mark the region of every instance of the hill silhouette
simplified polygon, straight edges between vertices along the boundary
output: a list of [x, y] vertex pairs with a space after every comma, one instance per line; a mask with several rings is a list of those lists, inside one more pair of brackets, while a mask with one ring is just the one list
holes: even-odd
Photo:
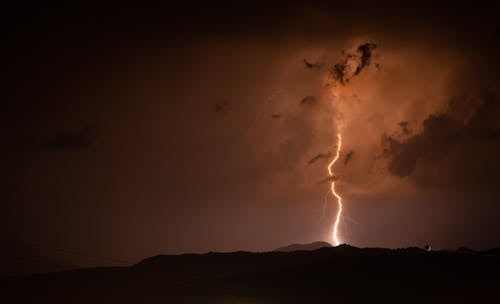
[[303, 250], [287, 252], [279, 251], [258, 253], [246, 252], [169, 255], [154, 256], [128, 267], [95, 268], [8, 278], [1, 280], [3, 298], [13, 303], [325, 303], [394, 302], [415, 303], [454, 302], [458, 303], [497, 302], [500, 298], [500, 257], [487, 252], [435, 251], [427, 252], [423, 249], [414, 247], [399, 249], [369, 248], [358, 248], [347, 245], [325, 247], [311, 251]]
[[284, 252], [303, 251], [308, 251], [320, 249], [326, 247], [331, 247], [333, 246], [329, 243], [321, 241], [317, 241], [319, 242], [315, 242], [307, 244], [293, 244], [275, 249], [274, 251], [279, 252]]
[[491, 255], [494, 255], [500, 257], [500, 247], [495, 247], [497, 248], [493, 248], [485, 251], [484, 253]]

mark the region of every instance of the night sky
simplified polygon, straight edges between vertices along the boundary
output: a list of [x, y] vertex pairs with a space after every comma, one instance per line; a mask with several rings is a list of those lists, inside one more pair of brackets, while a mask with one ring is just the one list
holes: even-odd
[[9, 264], [11, 258], [48, 259], [57, 264], [84, 266], [113, 264], [111, 260], [56, 254], [50, 248], [135, 262], [147, 256], [163, 253], [251, 250], [264, 251], [292, 243], [332, 241], [331, 230], [337, 206], [333, 196], [327, 195], [331, 182], [326, 168], [335, 151], [338, 131], [344, 137], [333, 180], [344, 201], [344, 212], [339, 227], [341, 241], [356, 246], [399, 247], [432, 245], [436, 249], [464, 246], [482, 250], [500, 245], [500, 159], [500, 10], [489, 3], [413, 5], [404, 7], [378, 1], [335, 4], [331, 2], [256, 4], [251, 1], [239, 5], [227, 3], [205, 4], [188, 3], [157, 6], [90, 7], [86, 6], [5, 8], [3, 13], [2, 106], [0, 113], [0, 152], [1, 250]]

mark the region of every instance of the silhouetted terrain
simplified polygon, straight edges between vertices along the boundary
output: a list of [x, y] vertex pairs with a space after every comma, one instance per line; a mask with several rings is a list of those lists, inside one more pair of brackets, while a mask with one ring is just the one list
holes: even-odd
[[310, 251], [252, 253], [248, 252], [166, 255], [151, 257], [131, 267], [99, 268], [9, 278], [1, 280], [3, 299], [8, 298], [11, 303], [336, 303], [380, 302], [401, 303], [486, 303], [498, 303], [500, 299], [500, 258], [498, 248], [483, 252], [465, 250], [457, 251], [435, 251], [428, 252], [418, 248], [395, 249], [369, 248], [360, 249], [346, 245], [327, 247]]
[[301, 251], [305, 250], [306, 251], [310, 251], [320, 249], [326, 247], [332, 247], [330, 243], [319, 241], [307, 244], [293, 244], [275, 249], [274, 251], [279, 252], [286, 252]]

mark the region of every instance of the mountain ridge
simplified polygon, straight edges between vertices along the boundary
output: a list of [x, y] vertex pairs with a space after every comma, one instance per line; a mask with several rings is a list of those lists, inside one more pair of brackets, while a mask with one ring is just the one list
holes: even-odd
[[[159, 255], [147, 258], [131, 266], [91, 268], [0, 279], [0, 287], [5, 290], [5, 298], [17, 303], [208, 303], [254, 302], [259, 303], [319, 303], [337, 301], [352, 303], [363, 301], [382, 302], [389, 298], [399, 297], [410, 303], [419, 303], [436, 295], [447, 301], [460, 301], [464, 299], [492, 301], [500, 298], [500, 258], [487, 251], [470, 253], [457, 251], [429, 251], [416, 247], [394, 249], [380, 248], [359, 248], [347, 245], [324, 247], [314, 250], [255, 252], [237, 252], [172, 255]], [[409, 293], [414, 294], [410, 299], [405, 296]]]

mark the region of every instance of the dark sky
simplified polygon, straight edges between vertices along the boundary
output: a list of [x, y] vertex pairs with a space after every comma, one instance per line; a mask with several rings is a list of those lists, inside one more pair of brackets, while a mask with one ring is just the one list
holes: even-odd
[[2, 20], [3, 42], [3, 95], [0, 115], [1, 247], [4, 255], [43, 258], [49, 256], [58, 263], [84, 266], [109, 263], [103, 260], [83, 260], [79, 257], [55, 257], [47, 247], [133, 261], [159, 253], [249, 250], [269, 250], [286, 244], [322, 240], [331, 242], [332, 223], [337, 206], [332, 196], [325, 198], [329, 188], [327, 165], [336, 147], [336, 135], [339, 131], [344, 139], [339, 161], [334, 168], [337, 188], [346, 203], [339, 231], [342, 241], [357, 246], [401, 247], [430, 244], [439, 249], [466, 246], [481, 249], [500, 245], [500, 200], [497, 192], [500, 182], [500, 89], [499, 84], [500, 10], [488, 1], [462, 5], [435, 2], [432, 6], [359, 1], [354, 4], [280, 2], [273, 4], [256, 4], [251, 1], [237, 5], [228, 3], [151, 6], [94, 7], [86, 6], [5, 8]]

